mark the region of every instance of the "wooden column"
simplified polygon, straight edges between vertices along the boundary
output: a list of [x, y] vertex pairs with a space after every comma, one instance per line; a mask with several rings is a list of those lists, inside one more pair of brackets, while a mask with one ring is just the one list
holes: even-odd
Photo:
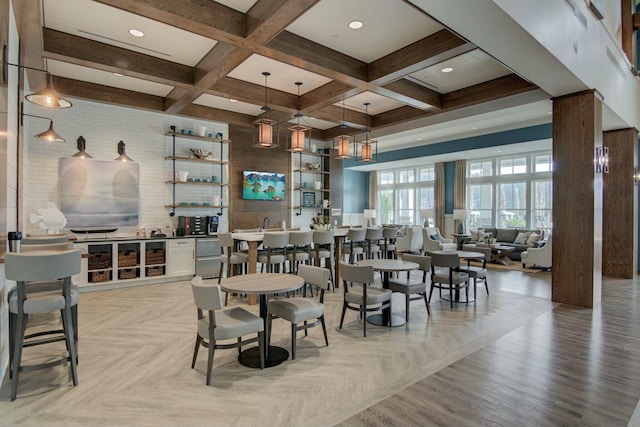
[[601, 297], [602, 215], [602, 175], [594, 172], [594, 152], [596, 146], [602, 147], [602, 102], [593, 90], [553, 98], [553, 244], [552, 267], [552, 301], [584, 307], [594, 307], [599, 305]]
[[637, 269], [637, 188], [634, 183], [633, 178], [637, 163], [637, 145], [638, 131], [633, 128], [603, 132], [603, 145], [609, 149], [609, 173], [604, 175], [603, 214], [603, 228], [602, 271], [604, 276], [633, 279]]

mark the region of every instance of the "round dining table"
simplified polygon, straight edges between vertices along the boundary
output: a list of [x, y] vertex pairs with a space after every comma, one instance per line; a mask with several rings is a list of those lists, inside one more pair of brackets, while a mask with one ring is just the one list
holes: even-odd
[[[403, 272], [418, 269], [420, 264], [412, 262], [395, 259], [368, 259], [366, 260], [358, 261], [356, 265], [363, 266], [372, 266], [375, 271], [379, 271], [383, 273], [383, 288], [389, 289], [389, 274], [395, 272]], [[382, 309], [382, 314], [374, 314], [367, 317], [367, 321], [373, 324], [381, 326], [401, 326], [406, 323], [405, 316], [393, 314], [390, 307]]]
[[[264, 362], [265, 368], [279, 365], [289, 357], [288, 351], [282, 347], [269, 345], [270, 335], [267, 312], [269, 295], [273, 294], [294, 291], [304, 286], [304, 279], [298, 275], [275, 273], [251, 273], [222, 279], [221, 288], [225, 291], [229, 292], [259, 295], [259, 304], [260, 315], [264, 323], [265, 345], [263, 346]], [[241, 352], [237, 360], [242, 364], [254, 368], [260, 368], [260, 356], [258, 347], [253, 347]]]

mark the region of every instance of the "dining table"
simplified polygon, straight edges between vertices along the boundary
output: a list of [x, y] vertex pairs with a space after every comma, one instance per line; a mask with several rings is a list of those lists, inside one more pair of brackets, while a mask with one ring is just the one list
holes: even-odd
[[[429, 251], [430, 253], [443, 254], [449, 254], [453, 253], [457, 254], [459, 259], [466, 259], [467, 261], [474, 260], [482, 260], [486, 257], [483, 253], [466, 250], [437, 250], [435, 251]], [[443, 294], [442, 299], [449, 301], [452, 297], [454, 302], [463, 303], [470, 303], [475, 301], [475, 298], [469, 296], [468, 300], [460, 300], [460, 290], [458, 287], [453, 293], [453, 297], [449, 294]]]
[[[389, 278], [391, 273], [402, 272], [418, 269], [420, 264], [414, 262], [406, 261], [399, 259], [367, 259], [356, 262], [360, 266], [372, 266], [375, 271], [382, 272], [383, 278], [382, 283], [384, 289], [389, 289]], [[394, 314], [391, 311], [391, 306], [383, 309], [381, 314], [374, 314], [367, 317], [367, 321], [373, 324], [381, 326], [401, 326], [406, 323], [405, 316]]]
[[[263, 347], [264, 367], [272, 367], [278, 365], [289, 358], [289, 353], [285, 348], [270, 345], [270, 333], [267, 314], [269, 297], [272, 294], [295, 291], [304, 285], [304, 278], [298, 275], [279, 273], [254, 273], [228, 277], [221, 280], [221, 288], [225, 291], [259, 296], [259, 312], [264, 324], [265, 345]], [[260, 355], [258, 347], [253, 347], [239, 353], [238, 361], [243, 365], [254, 368], [260, 368]]]

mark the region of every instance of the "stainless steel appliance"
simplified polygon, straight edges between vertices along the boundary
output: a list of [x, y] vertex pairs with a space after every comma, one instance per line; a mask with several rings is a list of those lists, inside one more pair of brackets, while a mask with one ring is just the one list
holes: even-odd
[[208, 233], [209, 235], [216, 234], [218, 230], [219, 221], [219, 217], [217, 216], [208, 216], [207, 219], [208, 229]]
[[216, 237], [203, 237], [196, 240], [196, 269], [195, 274], [204, 278], [210, 278], [217, 277], [220, 269], [220, 259], [221, 251], [219, 241]]
[[199, 235], [205, 235], [209, 234], [208, 229], [208, 221], [209, 217], [203, 216], [178, 216], [178, 236]]

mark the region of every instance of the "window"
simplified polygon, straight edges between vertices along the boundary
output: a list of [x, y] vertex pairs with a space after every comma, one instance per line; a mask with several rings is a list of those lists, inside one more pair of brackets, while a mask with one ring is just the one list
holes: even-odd
[[394, 175], [393, 171], [389, 172], [381, 172], [377, 175], [379, 175], [379, 183], [380, 185], [393, 184], [394, 180]]
[[497, 196], [498, 202], [498, 228], [525, 228], [527, 223], [526, 219], [527, 209], [526, 182], [517, 182], [515, 183], [500, 183], [498, 186], [498, 192]]
[[552, 158], [551, 154], [546, 154], [542, 155], [534, 155], [534, 172], [552, 172]]
[[499, 160], [499, 171], [500, 175], [506, 175], [526, 173], [527, 172], [526, 161], [526, 157], [519, 157], [515, 158], [508, 158]]
[[409, 183], [414, 182], [414, 170], [400, 170], [402, 171], [398, 171], [398, 182], [401, 183]]
[[533, 196], [533, 228], [545, 231], [545, 234], [551, 231], [552, 227], [552, 180], [540, 180], [532, 182]]
[[470, 161], [467, 165], [468, 177], [485, 177], [492, 176], [492, 160], [486, 160], [484, 161]]
[[430, 165], [407, 169], [384, 171], [378, 172], [378, 213], [380, 217], [380, 223], [385, 224], [394, 223], [406, 225], [421, 224], [420, 209], [434, 209], [434, 195], [433, 182], [435, 178], [434, 166]]
[[393, 190], [379, 190], [378, 193], [378, 212], [380, 215], [380, 223], [385, 224], [394, 223], [394, 194]]
[[415, 213], [414, 205], [414, 189], [400, 189], [396, 191], [397, 197], [397, 223], [404, 225], [410, 225], [414, 224], [414, 211]]
[[418, 177], [419, 175], [419, 181], [434, 181], [435, 179], [435, 170], [433, 166], [429, 167], [423, 167], [419, 168]]
[[478, 228], [488, 228], [492, 226], [493, 222], [492, 213], [493, 213], [492, 204], [493, 197], [492, 196], [492, 184], [480, 184], [478, 185], [469, 185], [468, 188], [467, 195], [469, 215], [469, 227], [474, 230]]

